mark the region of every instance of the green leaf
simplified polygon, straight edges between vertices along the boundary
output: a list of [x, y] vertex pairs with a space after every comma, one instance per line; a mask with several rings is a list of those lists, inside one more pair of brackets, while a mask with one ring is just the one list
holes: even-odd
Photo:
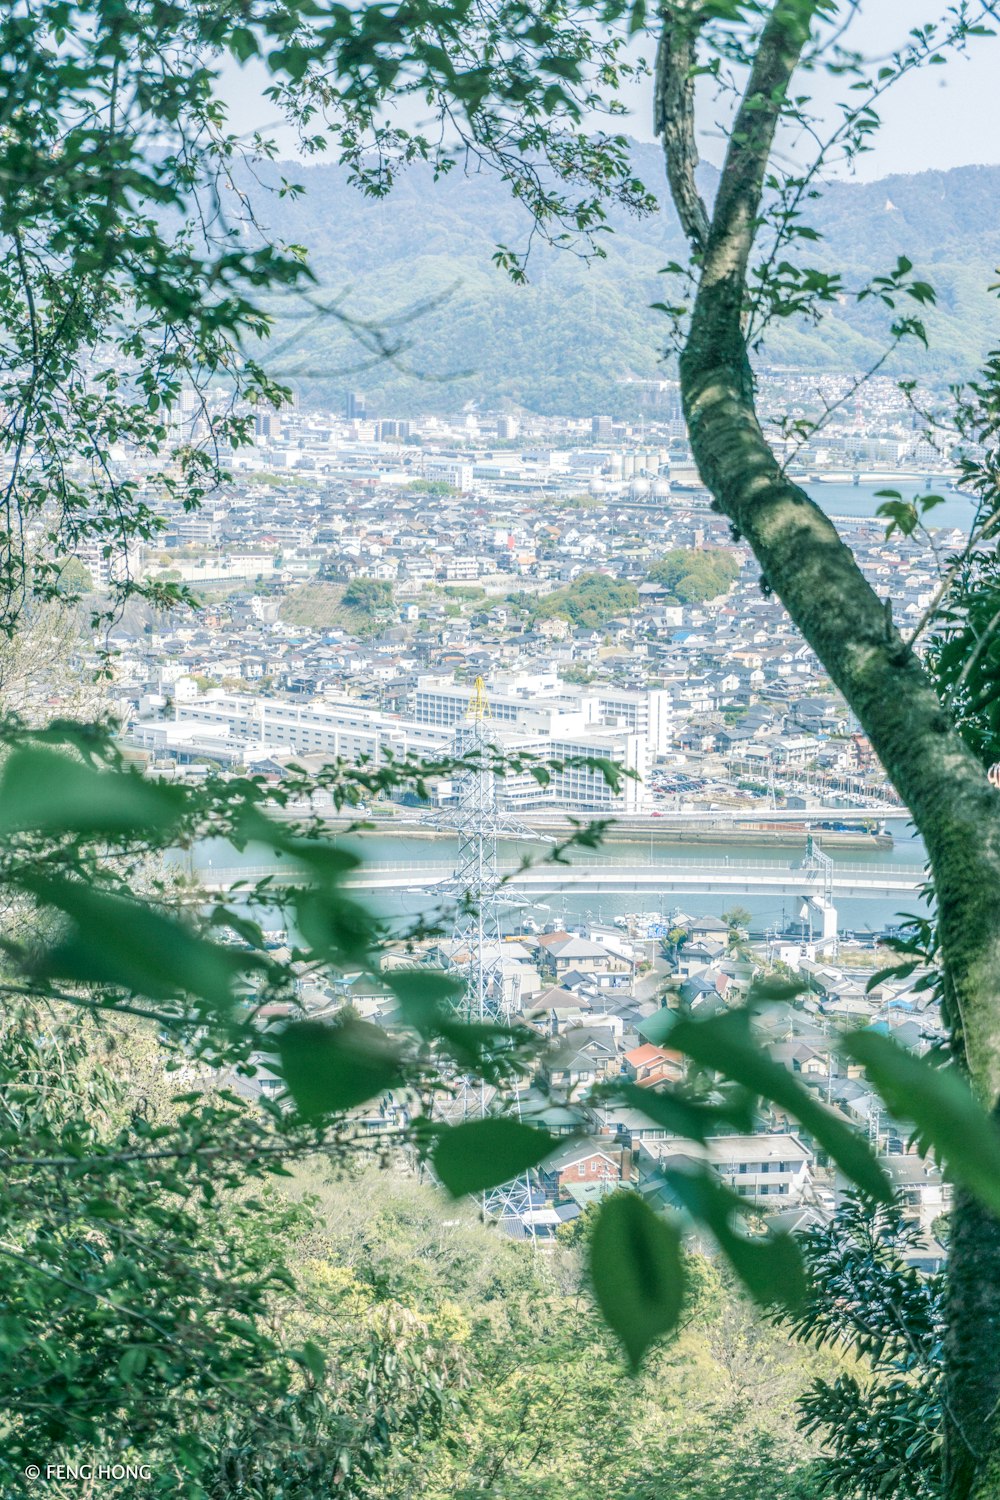
[[142, 1374], [148, 1361], [148, 1349], [144, 1346], [129, 1346], [119, 1358], [118, 1367], [119, 1378], [126, 1383]]
[[805, 1295], [805, 1277], [798, 1248], [790, 1235], [785, 1233], [748, 1238], [733, 1229], [734, 1216], [746, 1213], [747, 1203], [722, 1184], [712, 1170], [706, 1167], [695, 1171], [664, 1169], [662, 1174], [678, 1199], [693, 1217], [708, 1226], [736, 1272], [755, 1300], [765, 1306], [780, 1303], [792, 1308], [799, 1307]]
[[782, 1002], [792, 1000], [808, 988], [807, 981], [798, 977], [784, 977], [780, 975], [770, 975], [754, 981], [749, 994], [750, 1009], [759, 1002]]
[[377, 921], [373, 914], [358, 902], [342, 894], [335, 886], [326, 886], [299, 891], [295, 901], [297, 925], [302, 936], [316, 955], [348, 965], [356, 964], [367, 967], [377, 936]]
[[301, 1021], [287, 1024], [275, 1039], [282, 1077], [301, 1114], [309, 1119], [354, 1108], [387, 1089], [399, 1086], [403, 1081], [400, 1049], [380, 1028], [368, 1022], [350, 1019], [340, 1022]]
[[206, 941], [181, 922], [170, 918], [138, 901], [96, 891], [78, 881], [44, 880], [21, 874], [18, 882], [45, 904], [63, 912], [74, 924], [66, 937], [42, 954], [33, 971], [47, 977], [118, 986], [156, 1000], [185, 994], [197, 996], [220, 1009], [228, 1009], [234, 1001], [233, 986], [237, 974], [267, 966], [264, 957]]
[[642, 1112], [652, 1121], [663, 1126], [672, 1133], [703, 1142], [727, 1123], [734, 1124], [740, 1131], [749, 1132], [753, 1126], [753, 1116], [749, 1097], [744, 1093], [720, 1105], [695, 1102], [672, 1090], [644, 1088], [631, 1083], [614, 1088], [613, 1099]]
[[465, 987], [463, 981], [447, 975], [441, 970], [414, 967], [385, 970], [380, 976], [398, 997], [403, 1015], [407, 1022], [424, 1035], [438, 1031], [438, 1023], [452, 1009], [463, 993]]
[[645, 27], [647, 17], [645, 0], [633, 0], [628, 23], [628, 32], [630, 36], [634, 35]]
[[936, 1153], [948, 1178], [964, 1185], [995, 1213], [1000, 1214], [1000, 1127], [979, 1105], [962, 1075], [954, 1068], [941, 1069], [907, 1051], [887, 1037], [868, 1028], [851, 1033], [840, 1043], [843, 1053], [863, 1065], [868, 1076], [894, 1117], [914, 1123], [922, 1145]]
[[326, 1371], [326, 1360], [320, 1349], [314, 1342], [307, 1340], [303, 1345], [300, 1352], [302, 1364], [309, 1372], [317, 1382], [323, 1381]]
[[875, 513], [877, 517], [888, 519], [890, 523], [886, 533], [887, 537], [897, 528], [906, 536], [910, 536], [915, 531], [919, 518], [915, 505], [908, 502], [896, 501], [887, 501], [878, 506]]
[[589, 1244], [589, 1267], [595, 1298], [607, 1322], [623, 1343], [633, 1371], [637, 1370], [647, 1349], [657, 1339], [677, 1326], [684, 1295], [684, 1269], [679, 1231], [672, 1223], [656, 1214], [635, 1192], [618, 1192], [603, 1200]]
[[703, 1021], [681, 1020], [670, 1027], [669, 1045], [702, 1065], [720, 1073], [792, 1113], [858, 1187], [879, 1201], [892, 1201], [892, 1186], [862, 1137], [809, 1093], [785, 1067], [775, 1062], [752, 1035], [750, 1012], [743, 1010], [724, 1013]]
[[446, 1130], [439, 1137], [431, 1153], [434, 1169], [443, 1186], [455, 1197], [487, 1190], [512, 1180], [544, 1159], [560, 1142], [549, 1133], [508, 1118], [495, 1118], [475, 1121]]
[[117, 835], [138, 830], [161, 830], [179, 823], [186, 804], [182, 789], [149, 782], [137, 773], [98, 770], [80, 760], [45, 748], [21, 748], [10, 754], [0, 779], [0, 835], [30, 830], [35, 831]]
[[263, 844], [278, 853], [287, 855], [305, 867], [303, 874], [307, 873], [324, 882], [335, 882], [360, 866], [361, 860], [357, 854], [328, 839], [306, 838], [292, 834], [254, 807], [241, 809], [237, 824], [238, 835], [242, 842]]

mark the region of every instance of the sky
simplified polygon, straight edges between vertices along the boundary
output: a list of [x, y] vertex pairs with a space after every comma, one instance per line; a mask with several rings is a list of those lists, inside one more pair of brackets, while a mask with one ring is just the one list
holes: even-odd
[[[945, 65], [929, 66], [912, 73], [888, 90], [880, 108], [883, 124], [875, 140], [875, 151], [858, 159], [853, 173], [859, 180], [871, 180], [898, 173], [909, 173], [974, 164], [1000, 164], [1000, 36], [971, 39], [966, 54], [951, 53]], [[943, 0], [860, 0], [856, 16], [843, 42], [872, 59], [890, 56], [904, 42], [911, 27], [940, 19], [946, 9]], [[837, 118], [837, 103], [847, 97], [844, 80], [814, 72], [804, 84], [831, 121]], [[721, 132], [710, 125], [700, 133], [699, 148], [705, 159], [720, 164], [725, 144]], [[643, 140], [652, 139], [648, 96], [636, 99], [630, 133]], [[700, 112], [711, 121], [712, 111], [706, 100]]]
[[[881, 111], [884, 124], [876, 139], [876, 150], [857, 161], [854, 176], [863, 181], [895, 174], [976, 164], [1000, 164], [1000, 37], [973, 38], [965, 55], [952, 55], [944, 66], [923, 68], [893, 87], [886, 96]], [[885, 55], [900, 45], [910, 27], [942, 16], [946, 0], [860, 0], [857, 17], [846, 40], [869, 58]], [[273, 107], [260, 97], [264, 70], [252, 67], [242, 71], [233, 64], [225, 69], [222, 86], [235, 130], [248, 131], [262, 126], [277, 138], [282, 155], [295, 156], [295, 141], [289, 131], [274, 129]], [[631, 111], [621, 127], [640, 140], [652, 140], [649, 83], [646, 79], [626, 98]], [[846, 96], [843, 81], [816, 74], [811, 76], [807, 85], [832, 120], [838, 101]], [[707, 128], [700, 133], [699, 147], [706, 160], [719, 163], [723, 150], [722, 132], [714, 128], [711, 106], [702, 110]]]

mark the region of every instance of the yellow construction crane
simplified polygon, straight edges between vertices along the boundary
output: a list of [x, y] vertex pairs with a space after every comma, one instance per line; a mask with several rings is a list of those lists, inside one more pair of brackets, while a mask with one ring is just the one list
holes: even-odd
[[477, 676], [474, 683], [474, 690], [468, 705], [467, 716], [475, 722], [480, 722], [492, 716], [488, 698], [486, 692], [484, 678]]

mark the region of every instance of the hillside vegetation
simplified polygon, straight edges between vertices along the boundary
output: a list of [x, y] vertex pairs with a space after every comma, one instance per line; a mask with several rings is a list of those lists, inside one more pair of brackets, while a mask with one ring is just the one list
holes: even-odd
[[356, 579], [346, 585], [323, 581], [303, 585], [291, 591], [281, 604], [280, 616], [285, 622], [313, 629], [339, 629], [353, 635], [361, 635], [381, 629], [394, 612], [392, 588], [390, 584], [368, 579]]
[[[677, 298], [659, 270], [683, 252], [676, 222], [667, 210], [645, 220], [613, 215], [614, 234], [605, 237], [606, 258], [588, 263], [573, 255], [533, 249], [527, 287], [516, 287], [490, 263], [496, 243], [521, 244], [529, 231], [523, 211], [492, 176], [454, 174], [434, 184], [428, 170], [417, 166], [402, 175], [389, 198], [363, 199], [337, 166], [290, 164], [272, 168], [275, 184], [283, 171], [305, 186], [302, 197], [277, 199], [257, 189], [254, 196], [259, 216], [285, 239], [309, 247], [311, 264], [326, 295], [344, 297], [343, 310], [353, 317], [389, 320], [400, 357], [358, 374], [359, 350], [341, 318], [276, 301], [270, 364], [275, 374], [291, 380], [305, 399], [339, 404], [346, 387], [364, 389], [371, 409], [383, 414], [452, 409], [466, 401], [518, 405], [543, 413], [625, 413], [637, 410], [638, 398], [622, 377], [661, 377], [672, 372], [663, 360], [667, 323], [649, 304]], [[833, 183], [810, 211], [822, 238], [803, 252], [807, 265], [842, 272], [847, 291], [891, 267], [904, 252], [938, 291], [938, 307], [927, 316], [931, 353], [909, 343], [889, 367], [892, 371], [943, 378], [970, 375], [997, 335], [997, 308], [987, 289], [1000, 262], [1000, 167], [968, 167], [889, 178], [871, 184]], [[761, 358], [770, 363], [856, 372], [880, 353], [888, 319], [872, 300], [859, 306], [849, 294], [815, 326], [787, 319], [771, 331]], [[635, 144], [636, 170], [657, 191], [663, 180], [657, 148]], [[706, 192], [715, 185], [706, 171]]]
[[541, 1255], [481, 1228], [468, 1210], [443, 1204], [436, 1193], [394, 1173], [368, 1170], [332, 1181], [322, 1172], [297, 1174], [293, 1189], [309, 1207], [295, 1256], [306, 1270], [313, 1334], [335, 1361], [346, 1343], [354, 1349], [389, 1316], [396, 1320], [399, 1375], [391, 1380], [376, 1366], [373, 1397], [389, 1392], [398, 1402], [400, 1383], [412, 1399], [429, 1376], [449, 1422], [438, 1432], [426, 1411], [407, 1431], [391, 1432], [371, 1489], [360, 1488], [365, 1500], [467, 1500], [488, 1494], [498, 1500], [769, 1500], [815, 1500], [820, 1491], [813, 1444], [796, 1430], [796, 1399], [817, 1375], [834, 1376], [852, 1366], [840, 1353], [797, 1347], [735, 1291], [719, 1265], [695, 1254], [686, 1263], [696, 1293], [690, 1319], [679, 1339], [658, 1351], [640, 1377], [633, 1379], [582, 1287], [581, 1251], [587, 1223], [578, 1220], [552, 1255]]
[[673, 601], [682, 604], [701, 603], [719, 596], [728, 590], [739, 574], [739, 560], [734, 553], [718, 549], [676, 548], [667, 553], [651, 567], [648, 577], [651, 582], [660, 584], [668, 590]]
[[575, 627], [589, 629], [601, 628], [614, 618], [627, 615], [638, 606], [639, 596], [636, 587], [629, 582], [616, 579], [602, 573], [593, 572], [581, 574], [571, 583], [548, 594], [533, 607], [535, 619], [562, 617]]

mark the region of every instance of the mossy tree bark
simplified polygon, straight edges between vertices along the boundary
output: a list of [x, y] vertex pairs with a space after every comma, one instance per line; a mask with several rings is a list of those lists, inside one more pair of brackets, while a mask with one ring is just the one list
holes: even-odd
[[[682, 397], [695, 462], [717, 506], [750, 544], [761, 566], [764, 584], [778, 596], [859, 719], [891, 781], [910, 809], [927, 846], [936, 894], [950, 1028], [954, 1048], [982, 1101], [995, 1110], [1000, 1102], [1000, 799], [954, 728], [919, 658], [895, 629], [889, 603], [878, 598], [829, 519], [784, 473], [761, 429], [744, 330], [748, 263], [759, 221], [765, 173], [787, 92], [819, 6], [801, 0], [777, 0], [761, 33], [743, 99], [733, 124], [716, 199], [709, 213], [697, 191], [691, 78], [696, 22], [681, 3], [666, 11], [657, 57], [656, 113], [673, 201], [700, 266], [699, 284], [680, 366]], [[1000, 1495], [1000, 1223], [962, 1194], [956, 1200], [949, 1270], [945, 1467], [944, 1488], [949, 1500], [983, 1500]]]

